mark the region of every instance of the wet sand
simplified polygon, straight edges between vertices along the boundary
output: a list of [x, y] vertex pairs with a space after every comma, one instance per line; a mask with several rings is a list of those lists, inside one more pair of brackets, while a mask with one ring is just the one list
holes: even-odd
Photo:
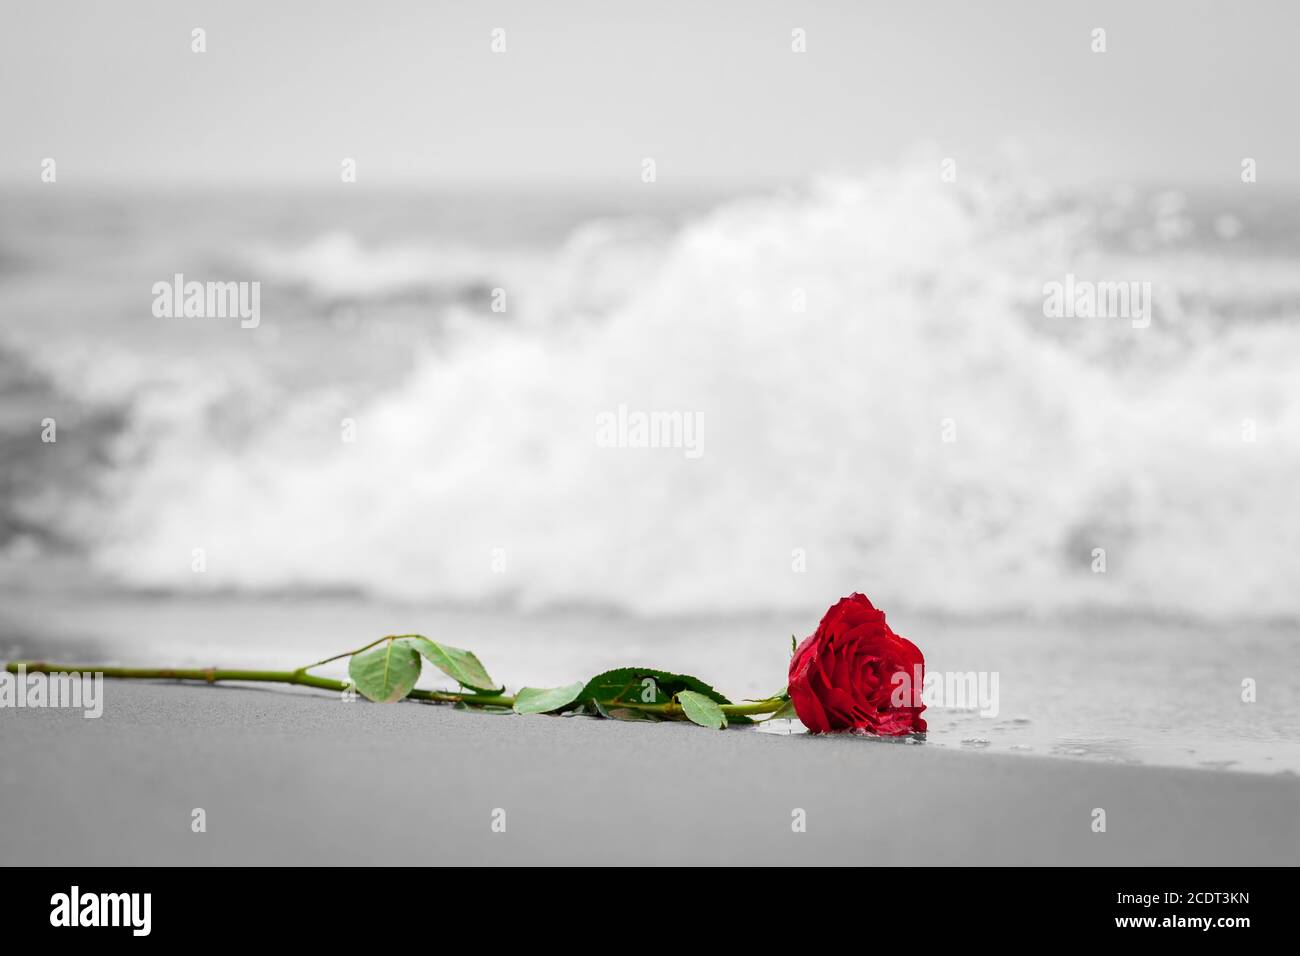
[[[0, 710], [0, 859], [9, 864], [702, 864], [1300, 864], [1300, 778], [1009, 756], [838, 737], [782, 736], [745, 731], [714, 732], [683, 724], [635, 724], [579, 718], [494, 716], [411, 702], [386, 706], [342, 702], [336, 695], [287, 689], [107, 681], [104, 716], [94, 721], [68, 710]], [[1105, 808], [1107, 832], [1092, 832], [1092, 810]], [[791, 832], [795, 808], [806, 813], [806, 833]], [[191, 831], [194, 809], [206, 813], [206, 833]]]
[[[987, 755], [1068, 757], [1093, 762], [1217, 769], [1272, 775], [1300, 774], [1300, 683], [1272, 677], [1300, 671], [1300, 645], [1287, 627], [1241, 623], [1230, 629], [1203, 624], [1093, 618], [1053, 621], [951, 622], [900, 613], [890, 619], [925, 652], [928, 672], [998, 674], [1000, 693], [998, 714], [936, 706], [928, 709], [929, 749], [978, 750]], [[421, 633], [476, 652], [493, 677], [507, 686], [561, 686], [619, 666], [647, 666], [700, 677], [734, 700], [766, 696], [786, 683], [792, 633], [803, 636], [817, 623], [815, 612], [700, 618], [645, 618], [585, 609], [544, 612], [426, 607], [339, 597], [256, 599], [225, 594], [158, 598], [54, 592], [39, 594], [0, 593], [0, 659], [32, 659], [79, 664], [290, 669], [369, 642], [385, 634]], [[1240, 696], [1243, 676], [1260, 680], [1258, 701], [1245, 705]], [[345, 677], [346, 660], [318, 669], [321, 677]], [[427, 673], [420, 686], [443, 687], [440, 675]]]

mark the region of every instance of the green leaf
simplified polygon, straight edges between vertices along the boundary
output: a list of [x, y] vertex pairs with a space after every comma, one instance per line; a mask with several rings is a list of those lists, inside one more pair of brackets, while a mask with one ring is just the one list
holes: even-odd
[[695, 691], [683, 690], [676, 695], [678, 701], [687, 717], [692, 721], [702, 726], [713, 729], [724, 729], [727, 725], [727, 718], [717, 703], [709, 697]]
[[400, 639], [458, 683], [475, 690], [487, 692], [501, 692], [504, 688], [494, 683], [479, 660], [472, 652], [438, 643], [420, 635], [407, 635]]
[[553, 688], [535, 688], [525, 687], [520, 689], [515, 698], [514, 711], [520, 714], [535, 714], [548, 713], [563, 709], [577, 700], [586, 685], [580, 681], [570, 685]]
[[730, 703], [723, 695], [698, 679], [688, 675], [675, 674], [648, 668], [620, 668], [599, 674], [587, 682], [577, 699], [599, 702], [607, 705], [623, 703], [668, 703], [682, 691], [693, 691], [719, 704]]
[[349, 663], [349, 674], [358, 691], [369, 700], [382, 703], [394, 702], [406, 697], [414, 686], [420, 672], [420, 657], [413, 647], [401, 641], [388, 641], [382, 645], [352, 656]]
[[781, 707], [766, 718], [767, 720], [782, 719], [797, 719], [797, 715], [792, 701], [787, 699], [784, 702]]

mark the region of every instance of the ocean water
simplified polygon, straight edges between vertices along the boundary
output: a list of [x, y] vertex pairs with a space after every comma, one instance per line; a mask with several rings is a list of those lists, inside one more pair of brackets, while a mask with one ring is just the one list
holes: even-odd
[[[706, 196], [639, 184], [625, 192], [393, 192], [11, 191], [0, 197], [0, 577], [12, 640], [52, 635], [47, 611], [68, 614], [60, 638], [95, 638], [93, 608], [123, 608], [111, 653], [137, 659], [129, 615], [156, 622], [189, 607], [192, 625], [169, 639], [173, 657], [222, 659], [233, 648], [283, 659], [274, 601], [306, 612], [345, 596], [358, 630], [369, 608], [423, 608], [417, 617], [483, 612], [486, 622], [575, 613], [583, 638], [523, 658], [531, 666], [683, 647], [717, 665], [747, 656], [744, 622], [756, 619], [804, 634], [833, 599], [857, 589], [924, 628], [908, 634], [932, 655], [1025, 661], [1014, 684], [1058, 689], [1024, 699], [1027, 723], [964, 728], [959, 717], [932, 742], [981, 747], [1048, 725], [1027, 747], [1069, 755], [1071, 735], [1159, 762], [1226, 761], [1249, 738], [1251, 770], [1297, 736], [1295, 692], [1273, 697], [1254, 737], [1240, 728], [1242, 667], [1293, 675], [1300, 593], [1300, 201], [1250, 186], [1215, 193], [1165, 188], [1049, 189], [1016, 168], [945, 185], [931, 163], [910, 163], [751, 196]], [[153, 317], [151, 287], [179, 272], [189, 280], [260, 281], [261, 325], [244, 330], [235, 319]], [[1150, 283], [1150, 320], [1045, 317], [1044, 283], [1078, 280]], [[604, 448], [596, 439], [598, 417], [621, 408], [689, 414], [700, 424], [698, 457], [677, 448]], [[1109, 722], [1094, 705], [1138, 674], [1145, 688]], [[673, 643], [678, 620], [727, 621], [724, 637]], [[223, 644], [206, 621], [219, 608], [238, 608], [240, 634]], [[747, 686], [784, 681], [781, 660], [735, 677]], [[44, 418], [57, 420], [57, 443], [39, 441]], [[355, 422], [356, 441], [341, 441], [342, 420]], [[1072, 691], [1054, 666], [1081, 676]], [[1104, 631], [1106, 654], [1085, 650]]]
[[[171, 194], [9, 194], [0, 230], [0, 372], [4, 397], [0, 561], [7, 580], [168, 592], [353, 592], [386, 598], [535, 607], [591, 605], [660, 615], [806, 607], [858, 588], [886, 605], [960, 616], [1092, 609], [1220, 620], [1300, 616], [1300, 215], [1279, 201], [1118, 188], [1085, 196], [1054, 193], [1012, 174], [956, 187], [916, 164], [759, 196], [713, 200], [641, 189], [624, 196]], [[151, 285], [180, 273], [189, 279], [261, 281], [263, 318], [255, 330], [224, 319], [153, 318]], [[1045, 318], [1043, 284], [1066, 278], [1150, 282], [1153, 319], [1143, 330], [1124, 319]], [[599, 447], [596, 417], [619, 408], [690, 413], [701, 423], [701, 451]], [[44, 417], [58, 420], [58, 444], [38, 441]], [[206, 574], [191, 571], [191, 549], [206, 550]], [[357, 441], [341, 441], [342, 419], [355, 420]], [[492, 311], [492, 289], [504, 289], [506, 312]], [[1106, 549], [1106, 573], [1095, 572], [1095, 548]]]

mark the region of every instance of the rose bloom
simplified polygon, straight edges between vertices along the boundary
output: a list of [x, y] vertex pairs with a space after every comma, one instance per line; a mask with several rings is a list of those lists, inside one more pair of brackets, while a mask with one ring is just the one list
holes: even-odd
[[[925, 707], [918, 698], [924, 677], [924, 659], [920, 650], [909, 641], [895, 634], [886, 623], [885, 615], [860, 593], [855, 593], [829, 608], [815, 632], [798, 645], [789, 668], [789, 693], [799, 720], [813, 732], [863, 730], [888, 737], [926, 731], [926, 721], [920, 716]], [[911, 701], [917, 706], [897, 706], [893, 697], [900, 686], [899, 699]], [[906, 674], [906, 682], [894, 677], [898, 673]]]

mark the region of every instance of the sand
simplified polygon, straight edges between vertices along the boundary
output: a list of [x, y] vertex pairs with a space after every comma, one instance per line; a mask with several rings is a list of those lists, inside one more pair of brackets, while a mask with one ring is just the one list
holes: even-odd
[[[781, 736], [744, 731], [711, 732], [691, 725], [622, 723], [581, 718], [494, 716], [411, 702], [385, 706], [290, 689], [109, 681], [104, 716], [96, 721], [65, 710], [0, 710], [0, 859], [9, 864], [700, 864], [1300, 864], [1300, 778], [1008, 756], [837, 737]], [[1105, 808], [1107, 832], [1092, 832], [1092, 810]], [[194, 809], [206, 811], [206, 832], [192, 832]], [[795, 808], [806, 813], [806, 832], [791, 832]]]
[[[926, 654], [928, 673], [997, 673], [1001, 706], [996, 716], [934, 706], [927, 711], [931, 749], [980, 749], [987, 755], [1042, 755], [1101, 762], [1241, 771], [1263, 774], [1300, 773], [1300, 682], [1284, 678], [1300, 671], [1300, 644], [1288, 627], [1237, 622], [1232, 626], [1086, 617], [1051, 621], [940, 621], [902, 612], [890, 617]], [[576, 608], [549, 612], [405, 605], [343, 597], [252, 599], [232, 595], [108, 596], [54, 591], [37, 595], [0, 591], [0, 658], [133, 666], [226, 667], [289, 669], [388, 635], [418, 632], [476, 652], [494, 678], [509, 687], [565, 685], [615, 667], [646, 666], [698, 676], [734, 700], [766, 696], [786, 684], [791, 634], [806, 635], [818, 618], [807, 612], [700, 618], [648, 618]], [[1243, 704], [1240, 683], [1245, 676], [1259, 680], [1258, 701]], [[343, 678], [346, 661], [320, 668], [321, 676]], [[440, 674], [426, 674], [420, 686], [446, 686]]]

